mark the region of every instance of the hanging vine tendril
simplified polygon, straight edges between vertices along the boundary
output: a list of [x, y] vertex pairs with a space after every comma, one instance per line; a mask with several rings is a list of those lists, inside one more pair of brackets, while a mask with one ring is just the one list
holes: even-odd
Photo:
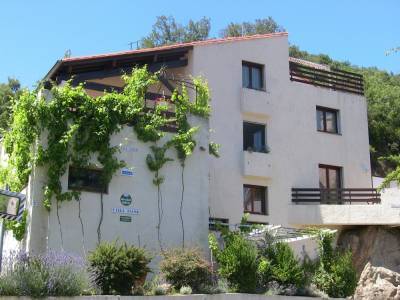
[[[63, 191], [60, 180], [70, 164], [80, 167], [88, 167], [93, 164], [91, 158], [95, 158], [102, 167], [102, 181], [108, 184], [116, 171], [126, 164], [115, 156], [120, 148], [111, 146], [110, 139], [112, 135], [118, 133], [125, 124], [132, 123], [138, 139], [143, 142], [156, 142], [166, 135], [162, 128], [169, 123], [176, 122], [177, 130], [162, 147], [151, 148], [152, 152], [150, 155], [158, 165], [159, 153], [165, 154], [166, 149], [176, 148], [178, 158], [182, 163], [192, 153], [196, 143], [194, 135], [199, 128], [189, 125], [188, 115], [195, 115], [201, 118], [208, 118], [210, 111], [209, 101], [210, 97], [207, 83], [201, 78], [191, 78], [191, 84], [196, 92], [196, 101], [191, 101], [187, 89], [188, 83], [182, 82], [172, 95], [171, 102], [175, 111], [175, 116], [165, 113], [169, 109], [167, 105], [156, 105], [155, 109], [150, 111], [146, 105], [146, 93], [151, 86], [159, 82], [158, 73], [152, 74], [145, 67], [134, 69], [131, 74], [123, 76], [125, 86], [122, 92], [106, 92], [101, 96], [94, 98], [85, 93], [84, 84], [74, 87], [68, 82], [62, 86], [54, 86], [51, 90], [51, 98], [37, 97], [37, 90], [32, 92], [25, 90], [14, 104], [12, 122], [9, 130], [4, 135], [4, 147], [9, 159], [6, 166], [0, 166], [0, 185], [8, 184], [12, 190], [20, 191], [27, 183], [33, 167], [46, 167], [47, 181], [44, 187], [44, 205], [49, 210], [53, 199], [60, 203], [79, 198], [80, 193], [76, 191]], [[162, 202], [161, 185], [164, 178], [160, 175], [161, 167], [171, 158], [167, 158], [156, 171], [153, 182], [159, 190], [158, 197], [161, 209]], [[33, 152], [36, 140], [41, 137], [48, 139], [46, 145], [39, 145], [37, 151]], [[151, 163], [147, 162], [148, 167], [152, 170]]]

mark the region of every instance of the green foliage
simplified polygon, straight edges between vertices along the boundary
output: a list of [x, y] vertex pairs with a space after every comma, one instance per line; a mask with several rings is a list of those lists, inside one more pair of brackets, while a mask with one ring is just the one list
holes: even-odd
[[[263, 276], [266, 284], [271, 280], [277, 281], [278, 283], [286, 285], [293, 284], [299, 287], [303, 286], [304, 282], [304, 271], [301, 265], [294, 255], [293, 251], [287, 243], [281, 242], [277, 242], [268, 247], [265, 252], [266, 259], [260, 261], [260, 263], [265, 265], [258, 268], [264, 269]], [[267, 260], [269, 265], [264, 262]], [[269, 275], [269, 278], [266, 276]]]
[[321, 231], [318, 239], [320, 262], [319, 266], [313, 278], [312, 282], [322, 291], [326, 293], [331, 297], [340, 297], [342, 298], [350, 296], [354, 293], [357, 283], [357, 274], [352, 262], [352, 255], [350, 251], [346, 251], [344, 252], [333, 249], [332, 244], [334, 236], [332, 233]]
[[[79, 191], [62, 191], [60, 177], [66, 172], [68, 165], [72, 164], [78, 167], [89, 167], [93, 156], [102, 167], [102, 179], [104, 183], [109, 183], [114, 173], [125, 164], [116, 158], [119, 148], [110, 145], [110, 137], [121, 130], [123, 125], [132, 122], [138, 139], [144, 142], [156, 142], [165, 135], [161, 128], [167, 123], [174, 121], [163, 114], [168, 108], [164, 105], [158, 105], [153, 112], [146, 111], [145, 96], [149, 87], [158, 82], [157, 74], [150, 74], [146, 67], [134, 69], [130, 75], [122, 76], [126, 84], [122, 93], [106, 92], [100, 97], [92, 98], [85, 92], [84, 85], [73, 87], [68, 83], [61, 87], [57, 86], [53, 87], [48, 98], [44, 92], [39, 99], [36, 92], [23, 91], [13, 107], [13, 114], [10, 130], [4, 135], [4, 146], [9, 158], [7, 166], [0, 166], [0, 185], [8, 184], [12, 190], [19, 191], [27, 184], [28, 178], [34, 165], [45, 166], [47, 171], [47, 183], [44, 188], [44, 206], [50, 210], [52, 198], [60, 201], [79, 199]], [[179, 159], [183, 162], [192, 152], [196, 144], [194, 138], [197, 127], [191, 127], [187, 119], [189, 114], [207, 118], [210, 110], [208, 86], [202, 78], [193, 78], [193, 83], [196, 87], [197, 93], [196, 101], [191, 101], [184, 85], [173, 94], [178, 130], [164, 146], [152, 148], [153, 155], [149, 155], [146, 160], [148, 167], [158, 175], [158, 171], [170, 159], [164, 157], [165, 151], [172, 146], [176, 148]], [[36, 141], [46, 131], [48, 141], [44, 141], [36, 148]], [[162, 183], [162, 177], [156, 177], [155, 182], [156, 186]]]
[[160, 264], [160, 269], [162, 274], [167, 281], [172, 284], [174, 288], [179, 289], [186, 286], [190, 287], [194, 292], [199, 292], [203, 286], [210, 285], [211, 283], [212, 271], [208, 261], [203, 258], [201, 253], [198, 249], [192, 248], [177, 249], [173, 249], [163, 252], [163, 259]]
[[148, 265], [151, 259], [144, 249], [138, 248], [133, 246], [129, 246], [125, 243], [119, 245], [116, 241], [112, 242], [103, 242], [93, 251], [88, 255], [89, 269], [93, 277], [94, 282], [101, 290], [103, 294], [115, 294], [128, 295], [132, 293], [132, 289], [137, 287], [136, 283], [145, 277], [148, 272], [150, 272]]
[[236, 291], [241, 292], [251, 293], [255, 291], [257, 283], [258, 260], [257, 262], [258, 253], [257, 248], [239, 232], [231, 232], [228, 234], [224, 235], [224, 249], [219, 249], [215, 235], [210, 234], [209, 238], [210, 244], [210, 248], [218, 263], [219, 267], [218, 271], [219, 275], [228, 280], [230, 288]]
[[22, 214], [21, 218], [19, 221], [13, 220], [3, 220], [4, 223], [7, 230], [11, 230], [13, 232], [13, 236], [17, 241], [21, 241], [24, 237], [26, 232], [27, 222], [27, 218], [28, 212], [25, 210]]
[[270, 33], [281, 32], [285, 30], [283, 27], [278, 24], [270, 17], [262, 19], [257, 19], [253, 22], [233, 23], [229, 23], [225, 28], [221, 30], [220, 35], [223, 37], [235, 37], [247, 35], [263, 34]]
[[152, 28], [151, 33], [146, 37], [141, 40], [141, 47], [146, 48], [178, 43], [194, 41], [203, 40], [207, 39], [211, 27], [209, 18], [204, 17], [198, 21], [189, 20], [188, 24], [184, 26], [176, 22], [175, 17], [169, 16], [161, 15], [163, 16], [158, 16], [156, 21]]
[[218, 158], [219, 156], [219, 152], [220, 144], [214, 143], [216, 142], [210, 142], [209, 145], [209, 154], [210, 154]]
[[12, 106], [13, 102], [17, 100], [21, 92], [19, 80], [12, 78], [8, 78], [8, 83], [0, 83], [0, 130], [1, 134], [8, 129], [10, 122], [12, 111]]

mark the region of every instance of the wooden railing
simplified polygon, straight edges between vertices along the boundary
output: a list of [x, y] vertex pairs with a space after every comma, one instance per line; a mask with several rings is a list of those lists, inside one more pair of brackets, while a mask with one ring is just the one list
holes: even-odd
[[292, 202], [297, 203], [295, 204], [302, 203], [329, 204], [379, 204], [381, 201], [380, 197], [380, 193], [375, 189], [371, 188], [354, 188], [332, 189], [304, 188], [292, 188]]
[[289, 62], [290, 74], [290, 80], [293, 81], [300, 82], [313, 85], [356, 94], [360, 95], [364, 95], [364, 91], [363, 76], [359, 74], [351, 72], [344, 71], [336, 69], [327, 70], [319, 69], [304, 65], [299, 63], [293, 62]]

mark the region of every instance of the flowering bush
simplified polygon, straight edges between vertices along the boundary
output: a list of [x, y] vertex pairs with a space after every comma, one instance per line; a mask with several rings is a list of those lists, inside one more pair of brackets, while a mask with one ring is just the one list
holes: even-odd
[[2, 273], [0, 276], [0, 295], [5, 296], [30, 296], [35, 297], [58, 296], [73, 296], [80, 295], [88, 287], [88, 283], [83, 260], [77, 257], [64, 253], [49, 252], [43, 255], [29, 255], [20, 251], [19, 253], [11, 253], [3, 260]]

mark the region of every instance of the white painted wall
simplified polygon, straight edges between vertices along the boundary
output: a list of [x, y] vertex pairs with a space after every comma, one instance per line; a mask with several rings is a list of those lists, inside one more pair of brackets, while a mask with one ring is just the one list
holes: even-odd
[[[272, 224], [292, 225], [289, 215], [292, 187], [318, 187], [318, 163], [343, 166], [344, 188], [371, 187], [366, 101], [364, 97], [289, 81], [288, 46], [287, 36], [196, 46], [193, 51], [193, 75], [204, 75], [208, 80], [211, 90], [213, 114], [210, 121], [210, 127], [214, 130], [210, 139], [221, 144], [221, 158], [212, 159], [210, 173], [210, 213], [212, 217], [229, 218], [230, 223], [239, 223], [243, 213], [243, 184], [268, 185], [268, 216], [250, 215], [250, 221], [268, 222]], [[243, 166], [249, 155], [244, 155], [242, 143], [242, 124], [244, 120], [267, 124], [267, 143], [271, 150], [268, 154], [254, 154], [254, 177], [244, 173]], [[316, 105], [339, 109], [342, 134], [338, 135], [316, 132]], [[242, 60], [265, 65], [265, 81], [266, 91], [250, 91], [242, 88]], [[266, 164], [256, 166], [261, 162], [260, 155], [265, 156]], [[258, 176], [264, 172], [265, 176]]]
[[[116, 174], [110, 183], [108, 193], [103, 195], [103, 221], [100, 229], [102, 240], [113, 240], [118, 239], [127, 243], [141, 246], [156, 254], [159, 250], [157, 239], [158, 210], [157, 205], [157, 190], [152, 182], [153, 176], [146, 164], [146, 156], [150, 152], [149, 145], [138, 141], [132, 127], [125, 126], [121, 132], [112, 137], [111, 144], [131, 147], [133, 152], [124, 151], [118, 156], [127, 163], [127, 167], [132, 167], [134, 171], [134, 177], [123, 176]], [[208, 129], [207, 122], [193, 119], [193, 123], [201, 125], [201, 129], [196, 136], [198, 143], [193, 155], [187, 159], [184, 175], [185, 184], [184, 205], [183, 213], [186, 244], [207, 249], [208, 219], [208, 163], [209, 159], [208, 148]], [[81, 215], [84, 232], [84, 238], [82, 232], [82, 227], [78, 215], [78, 202], [74, 201], [60, 204], [59, 213], [63, 240], [62, 244], [59, 223], [57, 217], [57, 210], [54, 203], [49, 216], [48, 237], [48, 249], [57, 250], [62, 248], [67, 251], [81, 254], [94, 248], [98, 240], [97, 230], [100, 220], [101, 202], [99, 193], [82, 192], [81, 199]], [[176, 160], [166, 164], [161, 171], [166, 181], [161, 185], [163, 200], [163, 220], [161, 226], [162, 243], [165, 248], [181, 245], [181, 225], [179, 215], [181, 184], [181, 168], [173, 149], [167, 152], [167, 156]], [[112, 208], [124, 207], [120, 202], [120, 196], [124, 193], [129, 193], [133, 199], [133, 203], [127, 207], [139, 209], [139, 214], [132, 216], [132, 223], [119, 222], [119, 214], [112, 213]], [[63, 189], [67, 191], [68, 173], [61, 178]], [[208, 151], [203, 151], [199, 148], [204, 147]]]

